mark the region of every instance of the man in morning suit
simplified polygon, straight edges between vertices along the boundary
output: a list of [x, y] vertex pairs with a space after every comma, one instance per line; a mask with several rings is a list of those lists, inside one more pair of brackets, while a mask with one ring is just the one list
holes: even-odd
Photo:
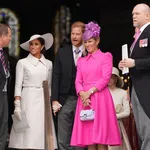
[[[59, 150], [68, 150], [72, 149], [70, 145], [70, 141], [72, 132], [74, 117], [76, 106], [77, 101], [77, 97], [75, 87], [76, 67], [76, 65], [78, 58], [82, 56], [85, 52], [85, 49], [83, 44], [82, 43], [82, 35], [84, 31], [84, 23], [78, 21], [74, 23], [73, 23], [71, 27], [71, 41], [72, 45], [68, 45], [59, 49], [56, 56], [54, 64], [52, 79], [52, 98], [51, 96], [53, 109], [54, 114], [58, 113], [58, 125], [57, 123], [58, 128], [57, 133], [58, 131], [58, 142]], [[81, 149], [83, 148], [79, 148], [75, 147], [73, 149], [77, 150]]]
[[5, 148], [7, 136], [8, 130], [8, 108], [7, 91], [7, 86], [9, 75], [10, 77], [9, 71], [8, 62], [6, 58], [6, 53], [5, 53], [3, 48], [8, 46], [9, 42], [10, 44], [11, 36], [11, 31], [10, 27], [5, 24], [0, 24], [0, 150], [4, 150]]
[[141, 3], [143, 4], [137, 4], [134, 8], [132, 12], [133, 20], [133, 25], [134, 27], [139, 29], [139, 31], [135, 36], [135, 40], [132, 45], [130, 51], [131, 49], [130, 56], [131, 58], [126, 59], [119, 62], [119, 67], [122, 71], [123, 67], [129, 67], [130, 69], [130, 73], [132, 81], [131, 99], [133, 112], [138, 133], [141, 141], [141, 150], [150, 150], [150, 8], [148, 5]]

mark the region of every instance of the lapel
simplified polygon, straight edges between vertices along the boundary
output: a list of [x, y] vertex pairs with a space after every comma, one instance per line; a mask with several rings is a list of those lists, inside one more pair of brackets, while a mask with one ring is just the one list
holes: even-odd
[[[72, 45], [70, 45], [65, 48], [67, 49], [63, 51], [65, 52], [66, 51], [64, 58], [65, 56], [65, 60], [63, 61], [67, 62], [64, 64], [66, 64], [66, 68], [68, 69], [71, 74], [72, 72], [72, 66], [76, 66], [75, 65], [73, 54]], [[83, 53], [81, 57], [83, 57], [87, 55], [88, 53], [86, 49], [84, 56]]]
[[146, 36], [149, 34], [147, 33], [150, 28], [150, 25], [148, 25], [143, 31], [140, 35], [136, 42], [130, 55], [132, 59], [132, 57], [135, 53], [136, 55], [137, 50], [140, 48], [139, 45], [140, 40], [144, 38], [150, 38]]
[[5, 77], [6, 77], [3, 66], [2, 65], [1, 60], [0, 63], [0, 73]]
[[7, 51], [4, 47], [4, 55], [7, 67], [9, 72], [10, 72], [10, 67], [9, 60], [8, 49]]
[[70, 74], [72, 73], [72, 66], [75, 65], [73, 56], [72, 45], [70, 45], [66, 50], [66, 64], [67, 66], [66, 69], [67, 67]]
[[[142, 32], [141, 35], [139, 35], [139, 37], [137, 38], [136, 43], [133, 45], [133, 43], [132, 44], [130, 48], [130, 53], [129, 56], [132, 56], [133, 52], [135, 51], [135, 49], [139, 43], [139, 40], [142, 34]], [[134, 41], [133, 42], [134, 42]]]

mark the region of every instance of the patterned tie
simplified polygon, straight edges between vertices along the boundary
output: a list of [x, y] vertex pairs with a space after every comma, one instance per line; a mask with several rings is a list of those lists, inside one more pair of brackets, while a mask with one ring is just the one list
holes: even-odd
[[3, 49], [0, 49], [0, 58], [2, 65], [6, 72], [8, 72], [8, 70], [4, 56], [4, 52]]
[[75, 58], [77, 58], [81, 50], [78, 49], [78, 47], [75, 51]]
[[139, 30], [135, 33], [134, 37], [134, 41], [131, 46], [130, 51], [131, 49], [131, 53], [129, 54], [131, 54], [134, 47], [138, 38], [139, 38], [140, 34], [141, 31]]
[[78, 48], [76, 49], [75, 49], [74, 53], [75, 51], [75, 66], [77, 63], [77, 61], [79, 57], [79, 53], [82, 51], [78, 49]]

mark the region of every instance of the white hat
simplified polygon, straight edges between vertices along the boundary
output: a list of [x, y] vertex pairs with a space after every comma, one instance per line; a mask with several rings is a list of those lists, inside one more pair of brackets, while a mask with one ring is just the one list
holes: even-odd
[[53, 42], [53, 37], [51, 33], [46, 33], [48, 34], [44, 34], [42, 35], [36, 34], [32, 36], [31, 36], [29, 40], [21, 44], [20, 43], [20, 47], [24, 49], [25, 50], [29, 51], [29, 42], [35, 39], [39, 38], [43, 38], [45, 41], [45, 49], [47, 50], [52, 46]]
[[124, 82], [123, 81], [119, 75], [119, 70], [117, 68], [113, 67], [112, 72], [112, 74], [116, 75], [118, 78], [117, 83], [119, 87], [123, 87], [124, 86]]

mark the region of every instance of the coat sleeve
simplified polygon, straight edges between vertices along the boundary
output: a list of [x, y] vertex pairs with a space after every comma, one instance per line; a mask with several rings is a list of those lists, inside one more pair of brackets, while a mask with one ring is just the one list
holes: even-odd
[[83, 58], [79, 58], [77, 64], [77, 70], [75, 83], [77, 95], [79, 95], [77, 94], [81, 91], [83, 91], [83, 79], [81, 69], [81, 59]]
[[[130, 114], [130, 109], [129, 100], [128, 100], [126, 91], [125, 91], [122, 98], [123, 98], [123, 104], [122, 102], [123, 111], [117, 114], [117, 119], [122, 119], [128, 117]], [[121, 95], [120, 94], [120, 96], [121, 96]]]
[[60, 99], [59, 98], [59, 87], [61, 74], [61, 70], [60, 57], [59, 53], [60, 49], [59, 49], [57, 53], [55, 58], [53, 70], [52, 75], [52, 86], [51, 90], [52, 94], [51, 92], [51, 97], [52, 101]]
[[20, 59], [17, 63], [16, 68], [16, 72], [15, 87], [15, 92], [14, 96], [20, 96], [21, 98], [21, 94], [23, 83], [24, 69], [23, 63]]
[[113, 68], [112, 64], [113, 65], [112, 61], [113, 62], [111, 53], [107, 52], [106, 54], [105, 52], [104, 61], [102, 65], [102, 76], [98, 82], [97, 80], [97, 84], [96, 82], [95, 86], [98, 90], [99, 91], [103, 90], [103, 88], [105, 88], [107, 86], [111, 76], [112, 72], [112, 66]]
[[146, 58], [140, 59], [135, 59], [135, 68], [138, 70], [142, 70], [147, 69], [145, 70], [149, 69], [150, 71], [150, 57]]

